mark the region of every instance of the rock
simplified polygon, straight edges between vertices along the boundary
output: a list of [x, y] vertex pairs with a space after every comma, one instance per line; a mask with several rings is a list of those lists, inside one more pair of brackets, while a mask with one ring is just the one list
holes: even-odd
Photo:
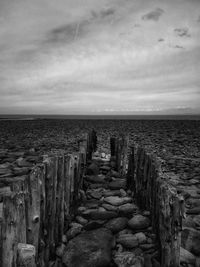
[[147, 240], [147, 238], [145, 234], [141, 232], [134, 234], [134, 237], [138, 240], [139, 244], [144, 244]]
[[101, 199], [102, 195], [102, 193], [97, 190], [92, 190], [87, 193], [90, 197], [91, 197], [95, 199]]
[[121, 236], [120, 234], [116, 241], [118, 243], [119, 243], [126, 248], [133, 248], [138, 247], [139, 243], [136, 237], [132, 234], [122, 234]]
[[112, 170], [111, 171], [110, 175], [115, 178], [119, 178], [120, 177], [120, 173], [116, 171]]
[[122, 189], [120, 188], [125, 189], [126, 189], [126, 180], [124, 179], [117, 179], [113, 181], [108, 184], [109, 188], [113, 190], [118, 189]]
[[81, 233], [83, 226], [79, 224], [75, 225], [74, 225], [67, 231], [66, 235], [68, 240], [72, 239], [73, 238], [77, 235]]
[[113, 241], [113, 237], [110, 231], [106, 229], [103, 228], [91, 231], [83, 233], [68, 242], [62, 258], [63, 264], [68, 267], [105, 267], [110, 265], [111, 259], [111, 250]]
[[127, 218], [123, 217], [117, 217], [119, 218], [115, 218], [109, 221], [105, 224], [105, 228], [107, 228], [113, 232], [114, 233], [116, 233], [122, 230], [126, 227], [128, 220]]
[[128, 224], [130, 228], [134, 230], [143, 229], [149, 227], [150, 223], [150, 220], [148, 218], [141, 215], [135, 215], [133, 218], [128, 221]]
[[182, 247], [180, 249], [180, 262], [183, 263], [195, 264], [196, 260], [196, 257], [190, 252]]
[[88, 224], [84, 226], [84, 230], [90, 231], [88, 230], [94, 230], [102, 227], [102, 225], [106, 222], [103, 220], [93, 220], [91, 221], [90, 221], [87, 223]]
[[121, 196], [121, 194], [120, 190], [111, 190], [103, 192], [103, 196], [105, 197], [114, 196]]
[[90, 215], [90, 218], [94, 220], [106, 220], [110, 219], [115, 218], [117, 217], [117, 213], [113, 211], [106, 211], [108, 210], [103, 211], [95, 210], [97, 211], [92, 211]]
[[56, 248], [56, 256], [62, 258], [64, 251], [66, 247], [64, 244], [62, 244]]
[[104, 198], [104, 202], [105, 202], [112, 205], [117, 206], [124, 205], [122, 204], [130, 203], [132, 200], [133, 199], [129, 197], [125, 197], [121, 198], [117, 196], [112, 196]]
[[197, 214], [200, 214], [200, 207], [196, 207], [194, 208], [189, 209], [185, 212], [188, 214], [195, 214], [193, 215]]
[[195, 255], [199, 256], [200, 254], [200, 232], [194, 229], [190, 228], [184, 228], [181, 235], [181, 245], [182, 247]]
[[118, 211], [118, 207], [116, 206], [110, 205], [112, 204], [103, 203], [102, 206], [103, 207], [107, 210], [110, 211], [116, 211], [117, 212]]
[[94, 175], [92, 176], [86, 176], [83, 178], [87, 181], [91, 183], [98, 184], [102, 184], [106, 182], [105, 180], [105, 176], [103, 175]]
[[124, 252], [119, 252], [115, 254], [114, 259], [115, 264], [119, 267], [143, 267], [144, 265], [144, 259], [140, 256], [136, 256], [134, 253], [126, 251]]
[[122, 205], [119, 207], [119, 213], [124, 215], [128, 215], [133, 214], [133, 211], [134, 213], [137, 209], [138, 211], [138, 208], [135, 204], [131, 203], [127, 203]]
[[124, 189], [120, 189], [121, 198], [122, 197], [126, 197], [127, 195], [126, 191]]
[[88, 220], [80, 216], [76, 216], [76, 221], [80, 224], [84, 226], [85, 225], [88, 223]]
[[27, 160], [21, 157], [17, 159], [16, 162], [19, 167], [31, 167], [34, 165], [32, 164], [31, 163], [26, 161]]
[[88, 166], [87, 170], [87, 174], [90, 175], [97, 175], [99, 173], [99, 169], [98, 165], [93, 162]]
[[110, 171], [111, 167], [109, 166], [103, 166], [99, 168], [101, 169], [100, 170], [104, 171], [102, 172], [106, 172]]

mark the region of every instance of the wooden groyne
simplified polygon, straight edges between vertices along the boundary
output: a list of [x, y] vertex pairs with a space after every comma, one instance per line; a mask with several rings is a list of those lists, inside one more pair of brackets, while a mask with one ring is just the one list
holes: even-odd
[[84, 139], [79, 141], [79, 152], [75, 152], [71, 154], [45, 155], [42, 162], [33, 167], [29, 173], [25, 175], [14, 177], [10, 177], [6, 173], [0, 180], [0, 256], [0, 266], [5, 267], [25, 266], [29, 267], [42, 266], [49, 266], [49, 262], [54, 259], [56, 249], [63, 241], [64, 230], [67, 226], [68, 221], [68, 217], [78, 202], [79, 190], [82, 185], [82, 180], [83, 174], [86, 164], [86, 160], [91, 158], [91, 155], [96, 146], [96, 133], [93, 131], [86, 135]]
[[[80, 199], [80, 193], [82, 188], [84, 175], [87, 164], [92, 158], [92, 153], [97, 149], [97, 137], [95, 132], [91, 131], [81, 140], [79, 140], [79, 151], [69, 154], [59, 154], [45, 155], [42, 162], [35, 165], [28, 174], [10, 178], [8, 174], [0, 178], [0, 243], [1, 261], [0, 266], [5, 267], [15, 267], [19, 266], [42, 267], [50, 266], [55, 260], [57, 249], [63, 244], [66, 230], [70, 221], [70, 215], [73, 214]], [[180, 266], [180, 252], [183, 209], [184, 202], [183, 199], [177, 192], [176, 188], [169, 183], [168, 174], [162, 171], [159, 160], [152, 154], [147, 151], [143, 148], [134, 146], [129, 147], [128, 137], [110, 138], [111, 157], [116, 163], [115, 169], [121, 176], [126, 178], [128, 188], [131, 190], [137, 203], [142, 210], [149, 210], [151, 213], [151, 224], [156, 234], [160, 247], [159, 254], [160, 266], [165, 267], [176, 267]]]

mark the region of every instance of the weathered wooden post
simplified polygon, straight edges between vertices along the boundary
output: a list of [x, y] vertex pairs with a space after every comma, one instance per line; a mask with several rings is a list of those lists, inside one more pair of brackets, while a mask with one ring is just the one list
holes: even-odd
[[17, 248], [17, 267], [36, 267], [36, 263], [35, 258], [36, 254], [35, 247], [32, 245], [28, 244], [18, 243]]

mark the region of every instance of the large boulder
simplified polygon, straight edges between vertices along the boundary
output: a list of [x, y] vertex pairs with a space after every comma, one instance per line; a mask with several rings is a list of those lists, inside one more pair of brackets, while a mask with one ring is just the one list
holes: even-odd
[[135, 215], [132, 219], [129, 220], [128, 224], [131, 229], [135, 230], [142, 229], [146, 228], [150, 226], [150, 221], [147, 217], [137, 214], [139, 215]]
[[86, 232], [80, 235], [69, 241], [63, 254], [62, 259], [64, 266], [71, 267], [108, 267], [112, 259], [111, 256], [111, 251], [113, 243], [113, 237], [110, 231], [104, 228], [101, 228], [96, 230]]
[[186, 228], [182, 231], [181, 238], [181, 245], [182, 247], [195, 255], [200, 256], [200, 231], [195, 230], [195, 229], [190, 228]]

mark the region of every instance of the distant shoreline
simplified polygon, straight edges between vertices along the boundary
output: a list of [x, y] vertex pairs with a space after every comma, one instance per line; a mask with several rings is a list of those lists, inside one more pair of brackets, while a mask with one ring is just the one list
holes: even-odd
[[143, 120], [200, 120], [200, 115], [28, 115], [0, 115], [0, 121], [27, 120], [49, 120], [53, 119], [80, 120], [88, 120], [86, 119], [93, 120]]

